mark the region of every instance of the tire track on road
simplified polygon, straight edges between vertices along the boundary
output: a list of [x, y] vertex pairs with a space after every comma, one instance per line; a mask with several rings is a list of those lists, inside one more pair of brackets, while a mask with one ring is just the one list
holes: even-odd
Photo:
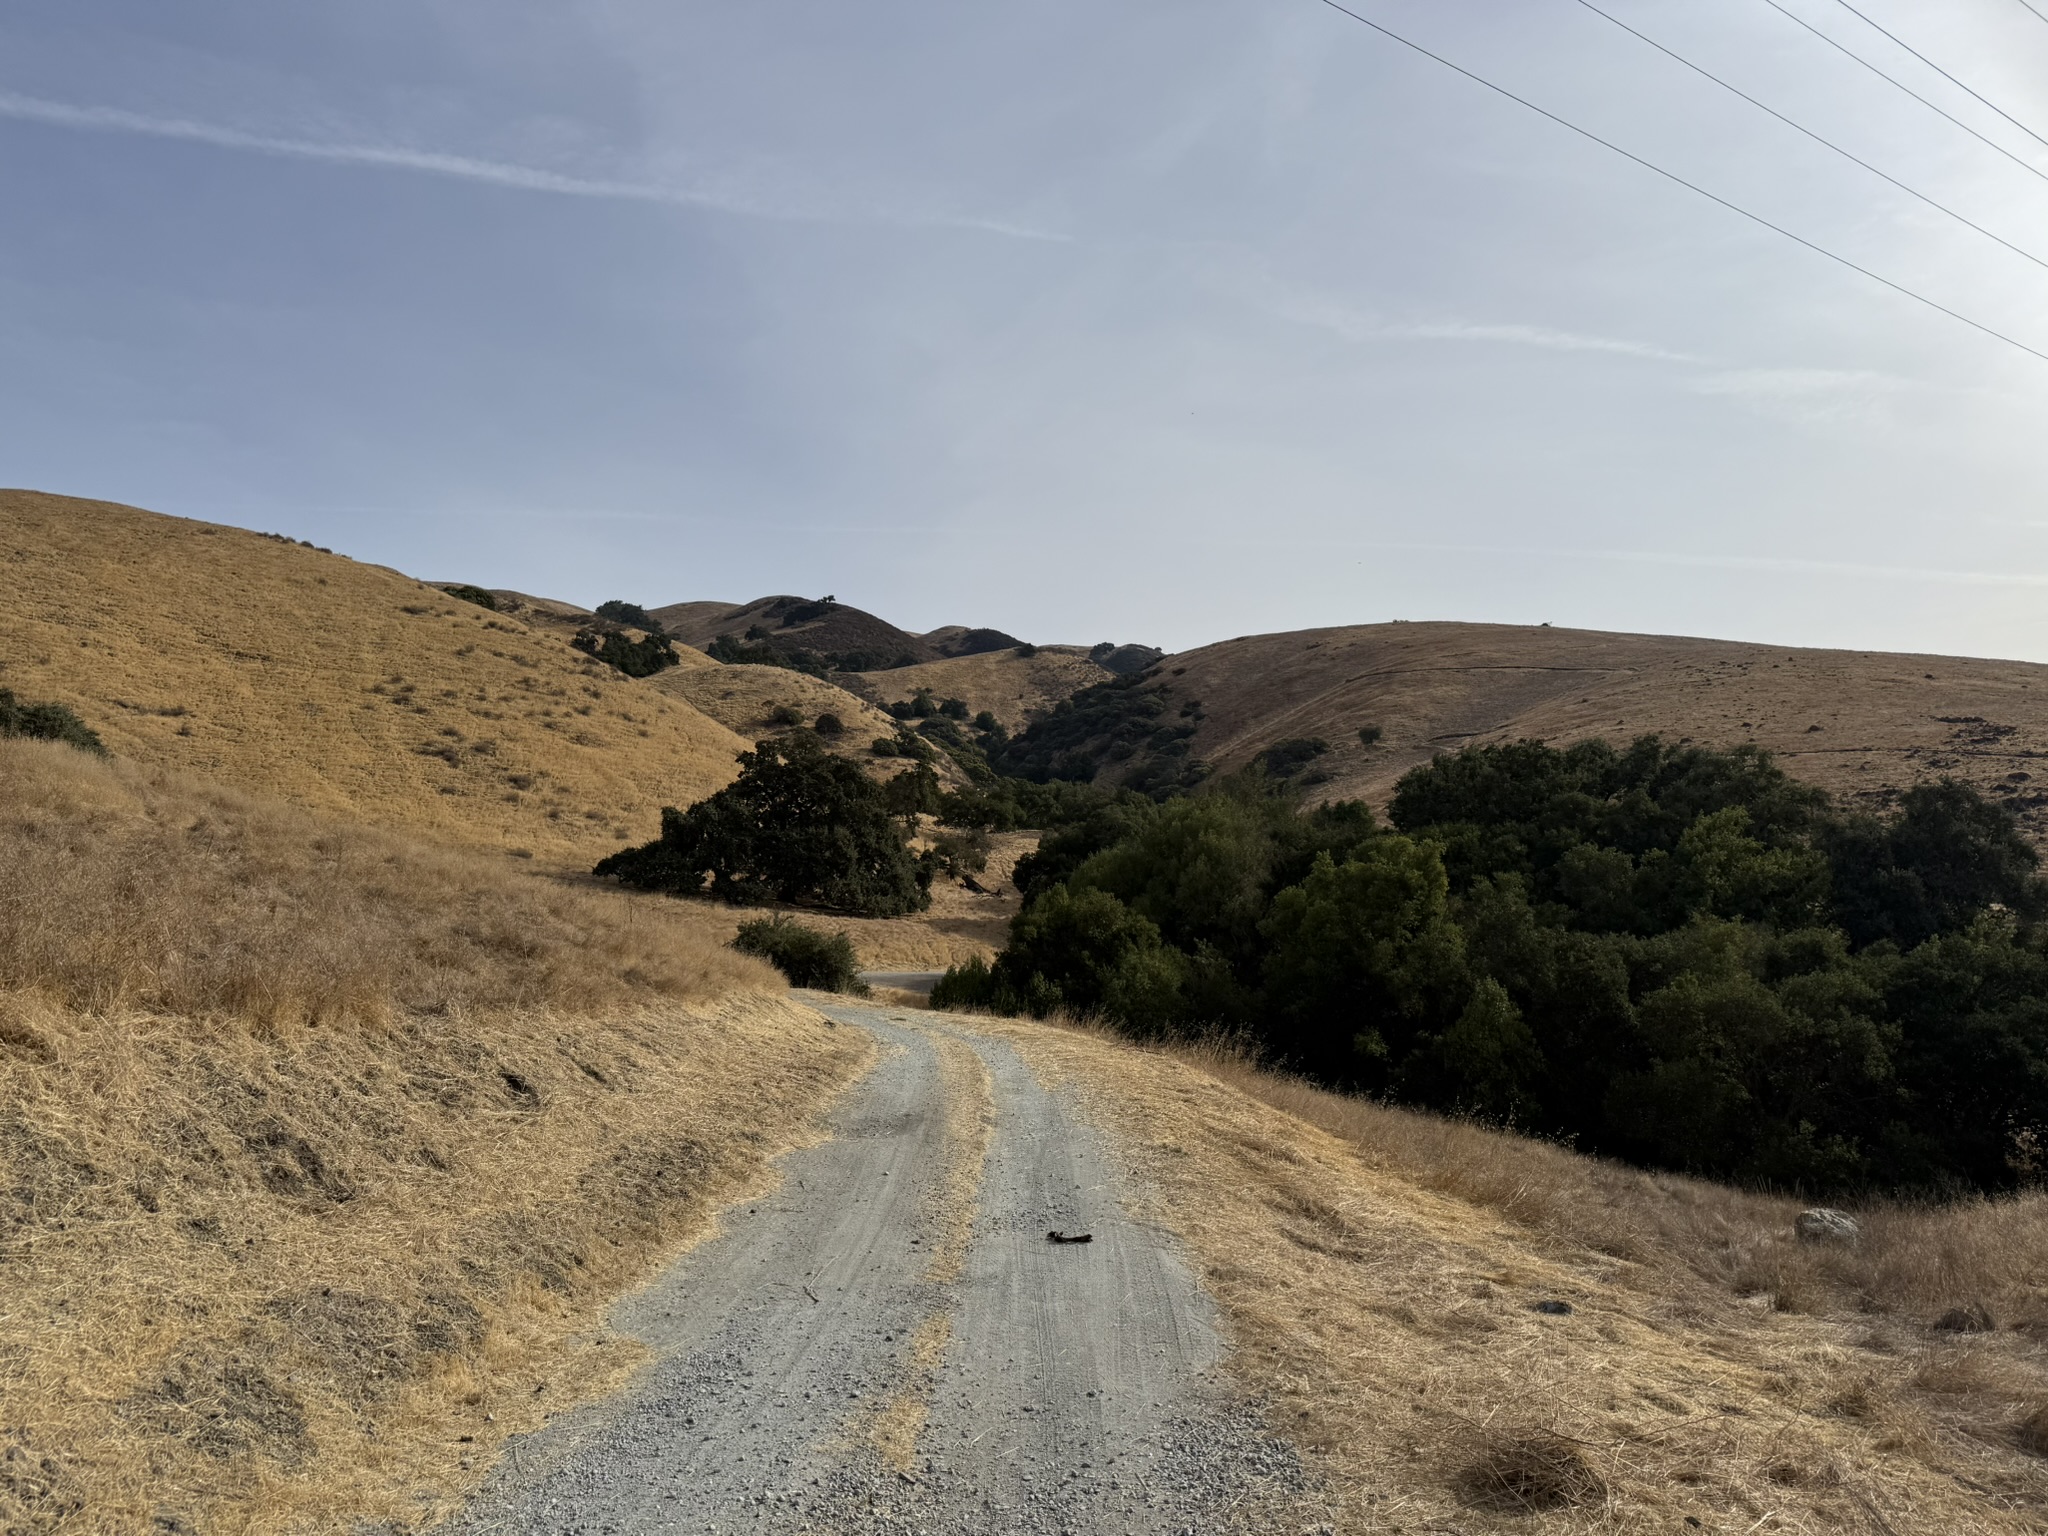
[[[1165, 1234], [1132, 1216], [1130, 1179], [1068, 1095], [1042, 1086], [1008, 1046], [954, 1022], [813, 995], [807, 1000], [840, 1023], [873, 1031], [884, 1047], [876, 1067], [833, 1111], [829, 1139], [790, 1156], [774, 1193], [726, 1213], [722, 1230], [617, 1309], [615, 1325], [647, 1343], [656, 1358], [620, 1395], [569, 1413], [520, 1442], [453, 1528], [461, 1533], [822, 1532], [875, 1533], [1154, 1533], [1266, 1529], [1308, 1489], [1297, 1458], [1223, 1382], [1215, 1311]], [[1049, 1245], [1050, 1228], [1093, 1232], [1089, 1245]]]

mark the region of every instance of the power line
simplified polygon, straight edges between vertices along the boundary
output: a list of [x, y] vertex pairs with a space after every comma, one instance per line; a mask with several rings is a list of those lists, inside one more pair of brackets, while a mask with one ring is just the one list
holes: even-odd
[[2044, 146], [2048, 146], [2048, 140], [1954, 76], [1859, 10], [1847, 0], [1835, 0], [1844, 8], [1971, 96]]
[[1628, 24], [1589, 0], [1576, 0], [1581, 6], [1608, 21], [1663, 54], [1845, 159], [2047, 271], [2048, 262], [1923, 193], [1812, 130]]
[[2048, 22], [2048, 13], [2044, 13], [2028, 0], [2017, 0], [2021, 5], [2031, 13], [2044, 22]]
[[1319, 0], [1324, 5], [1465, 78], [1686, 189], [1805, 248], [1971, 328], [2047, 362], [2048, 351], [2040, 350], [1879, 274], [1682, 177], [1457, 64], [1334, 0]]
[[2048, 173], [1919, 93], [1895, 77], [1775, 0], [1763, 0], [1763, 2], [1844, 55], [2038, 178], [2048, 182]]

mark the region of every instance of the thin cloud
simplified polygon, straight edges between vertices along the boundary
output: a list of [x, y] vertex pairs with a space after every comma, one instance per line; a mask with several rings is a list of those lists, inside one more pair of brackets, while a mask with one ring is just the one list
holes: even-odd
[[1703, 359], [1644, 342], [1572, 332], [1549, 327], [1517, 323], [1487, 323], [1459, 320], [1393, 322], [1317, 297], [1260, 282], [1260, 298], [1275, 313], [1288, 320], [1330, 331], [1350, 341], [1410, 340], [1446, 341], [1519, 346], [1553, 351], [1599, 353], [1690, 365], [1702, 365]]
[[194, 143], [229, 150], [330, 163], [382, 168], [459, 179], [536, 193], [679, 207], [770, 219], [809, 222], [870, 222], [925, 227], [961, 228], [1027, 240], [1065, 242], [1069, 236], [994, 219], [945, 213], [828, 209], [780, 202], [724, 191], [568, 175], [536, 167], [404, 147], [266, 135], [189, 119], [159, 117], [112, 107], [68, 104], [0, 89], [0, 118], [84, 131], [127, 134]]
[[1414, 323], [1381, 327], [1377, 334], [1391, 338], [1482, 342], [1529, 347], [1556, 351], [1605, 353], [1676, 363], [1699, 364], [1702, 360], [1694, 356], [1631, 340], [1588, 335], [1525, 324], [1493, 324], [1452, 321], [1448, 322]]

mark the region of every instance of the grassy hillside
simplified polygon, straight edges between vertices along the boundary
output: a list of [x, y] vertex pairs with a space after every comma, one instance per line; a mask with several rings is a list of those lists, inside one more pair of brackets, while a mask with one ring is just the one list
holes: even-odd
[[476, 1483], [507, 1437], [617, 1383], [639, 1356], [601, 1321], [608, 1302], [705, 1229], [717, 1206], [770, 1179], [768, 1163], [869, 1059], [866, 1043], [786, 1001], [768, 968], [725, 949], [703, 910], [550, 879], [502, 859], [445, 850], [171, 773], [39, 742], [0, 743], [0, 1276], [8, 1322], [0, 1356], [0, 1529], [22, 1533], [417, 1529]]
[[[1172, 656], [1153, 674], [1168, 691], [1167, 719], [1193, 705], [1193, 755], [1226, 771], [1287, 738], [1321, 737], [1332, 747], [1310, 770], [1329, 775], [1316, 794], [1383, 801], [1400, 774], [1440, 750], [1534, 736], [1560, 744], [1596, 736], [1622, 741], [1647, 731], [1715, 747], [1751, 742], [1770, 749], [1790, 772], [1856, 802], [1882, 803], [1912, 783], [1947, 772], [2011, 802], [2036, 838], [2048, 829], [2048, 667], [2030, 663], [1778, 647], [1706, 640], [1494, 625], [1404, 623], [1315, 630], [1237, 639]], [[1370, 725], [1385, 733], [1375, 746], [1362, 745], [1357, 732]]]
[[0, 493], [0, 550], [9, 586], [0, 610], [0, 686], [74, 707], [120, 758], [189, 770], [316, 809], [464, 843], [586, 864], [653, 823], [662, 804], [688, 804], [727, 782], [746, 743], [684, 702], [597, 664], [568, 647], [566, 631], [536, 629], [390, 571], [272, 537], [103, 503], [10, 490]]
[[656, 691], [680, 699], [749, 741], [792, 727], [773, 718], [779, 709], [800, 713], [804, 725], [814, 724], [820, 714], [834, 714], [845, 728], [840, 736], [827, 742], [838, 750], [865, 756], [875, 737], [896, 735], [900, 723], [869, 702], [832, 683], [785, 668], [762, 665], [722, 665], [691, 651], [704, 665], [671, 668], [648, 681]]
[[1010, 732], [1021, 730], [1029, 721], [1085, 686], [1105, 681], [1111, 675], [1089, 659], [1083, 647], [1039, 647], [1035, 656], [1025, 657], [1012, 649], [939, 660], [913, 666], [859, 674], [862, 682], [883, 703], [912, 697], [920, 688], [929, 690], [936, 699], [961, 698], [973, 713], [989, 710]]
[[2047, 1313], [2048, 1203], [2041, 1195], [1936, 1208], [1868, 1207], [1857, 1244], [1802, 1243], [1793, 1233], [1798, 1201], [1603, 1164], [1553, 1145], [1320, 1091], [1212, 1049], [1146, 1049], [1086, 1032], [973, 1020], [1017, 1045], [1041, 1076], [1077, 1087], [1159, 1194], [1154, 1216], [1181, 1238], [1222, 1309], [1234, 1346], [1231, 1366], [1326, 1481], [1335, 1530], [1381, 1533], [1849, 1532], [1880, 1536], [2039, 1532], [2048, 1509], [2048, 1364], [2038, 1343]]

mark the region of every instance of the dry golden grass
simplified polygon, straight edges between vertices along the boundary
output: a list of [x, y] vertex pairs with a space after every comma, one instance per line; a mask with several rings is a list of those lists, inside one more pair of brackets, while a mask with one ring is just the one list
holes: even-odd
[[[878, 737], [895, 737], [901, 724], [871, 703], [831, 683], [783, 668], [754, 665], [722, 665], [682, 647], [706, 665], [678, 667], [648, 680], [652, 690], [682, 700], [748, 741], [783, 735], [800, 728], [776, 724], [771, 717], [780, 706], [800, 711], [806, 726], [823, 713], [835, 714], [846, 728], [839, 736], [821, 738], [831, 752], [859, 763], [878, 779], [892, 776], [908, 766], [903, 759], [875, 757], [869, 748]], [[943, 788], [958, 789], [970, 782], [950, 758], [940, 753], [933, 765]]]
[[[1320, 735], [1334, 748], [1317, 766], [1333, 775], [1316, 793], [1383, 803], [1399, 775], [1439, 751], [1534, 736], [1562, 744], [1594, 736], [1620, 741], [1649, 732], [1722, 748], [1750, 741], [1774, 751], [1788, 771], [1851, 800], [1874, 804], [1923, 779], [1947, 772], [2016, 801], [2037, 838], [2048, 833], [2048, 783], [2031, 782], [2048, 742], [2048, 666], [2019, 662], [1801, 649], [1694, 639], [1480, 624], [1404, 623], [1313, 630], [1236, 639], [1170, 657], [1160, 673], [1176, 701], [1201, 705], [1194, 754], [1228, 771], [1279, 739]], [[1384, 741], [1368, 748], [1356, 733], [1368, 724], [1383, 728]]]
[[[988, 865], [976, 879], [983, 891], [970, 891], [961, 880], [940, 874], [932, 888], [932, 906], [926, 913], [904, 918], [857, 918], [809, 910], [725, 905], [706, 898], [682, 898], [682, 904], [694, 911], [703, 931], [729, 943], [742, 922], [777, 912], [826, 932], [845, 932], [854, 946], [862, 969], [911, 972], [943, 970], [974, 957], [989, 961], [1007, 941], [1009, 922], [1020, 906], [1014, 884], [1014, 868], [1021, 857], [1036, 847], [1039, 833], [992, 833]], [[927, 819], [914, 845], [928, 843], [932, 827]], [[672, 898], [640, 897], [643, 902], [668, 903]], [[563, 871], [564, 879], [575, 879], [573, 872]]]
[[937, 698], [958, 697], [974, 712], [989, 711], [1013, 734], [1083, 687], [1110, 680], [1112, 675], [1088, 659], [1084, 648], [1042, 646], [1033, 658], [1020, 657], [1015, 650], [998, 651], [858, 675], [875, 698], [885, 703], [912, 697], [917, 689], [926, 688]]
[[0, 1531], [329, 1532], [425, 1523], [482, 1476], [504, 1437], [618, 1381], [636, 1356], [601, 1326], [604, 1303], [699, 1234], [722, 1202], [768, 1179], [768, 1159], [808, 1135], [811, 1114], [867, 1064], [869, 1042], [787, 1002], [768, 969], [722, 948], [688, 907], [557, 885], [502, 859], [432, 850], [133, 764], [108, 764], [44, 743], [0, 742], [0, 1352]]
[[822, 713], [835, 713], [847, 729], [836, 743], [845, 751], [871, 757], [868, 749], [875, 737], [896, 735], [900, 724], [876, 706], [829, 682], [784, 668], [754, 665], [721, 665], [694, 651], [706, 666], [680, 667], [650, 678], [650, 685], [658, 691], [683, 700], [748, 741], [781, 730], [770, 718], [780, 706], [798, 710], [808, 725]]
[[[1328, 1479], [1344, 1531], [1743, 1532], [2035, 1533], [2048, 1525], [2048, 1359], [2035, 1340], [2048, 1258], [2048, 1210], [2039, 1198], [1939, 1211], [1874, 1210], [1856, 1250], [1807, 1248], [1791, 1237], [1792, 1203], [1597, 1164], [1552, 1146], [1343, 1098], [1260, 1072], [1225, 1049], [1144, 1050], [1098, 1033], [976, 1018], [972, 1026], [1013, 1040], [1042, 1075], [1078, 1086], [1157, 1194], [1156, 1216], [1182, 1238], [1227, 1316], [1237, 1370]], [[2003, 1331], [1957, 1335], [1926, 1326], [1963, 1297], [2002, 1316]], [[1536, 1301], [1566, 1302], [1569, 1315], [1537, 1313]]]
[[686, 704], [593, 662], [568, 647], [566, 633], [499, 616], [388, 570], [252, 533], [101, 503], [10, 490], [0, 493], [0, 553], [8, 583], [0, 608], [0, 687], [73, 706], [123, 759], [193, 771], [314, 809], [462, 843], [513, 849], [586, 866], [624, 841], [650, 835], [662, 804], [687, 805], [729, 781], [743, 741]]

